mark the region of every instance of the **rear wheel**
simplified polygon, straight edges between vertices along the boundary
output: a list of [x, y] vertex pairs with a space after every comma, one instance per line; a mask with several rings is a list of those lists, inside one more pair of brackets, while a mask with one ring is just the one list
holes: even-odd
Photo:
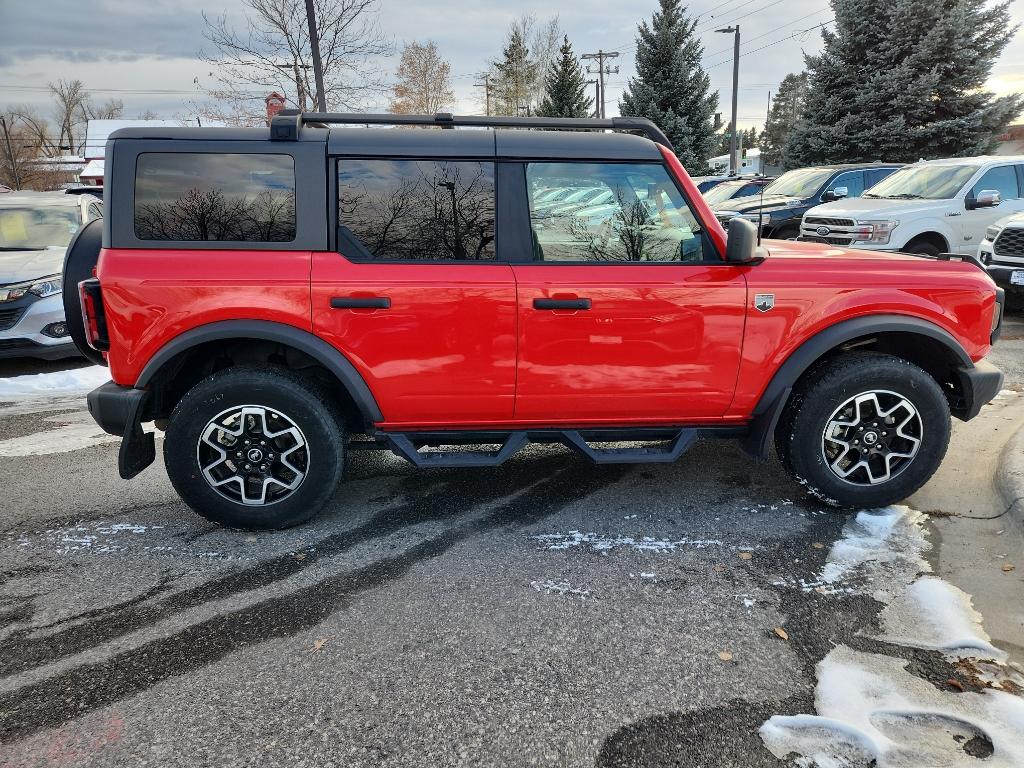
[[900, 501], [918, 490], [934, 473], [945, 455], [950, 435], [950, 413], [946, 399], [934, 378], [918, 367], [895, 356], [866, 352], [856, 352], [843, 355], [814, 369], [798, 389], [780, 422], [777, 444], [787, 470], [816, 497], [834, 506], [860, 508], [883, 506]]
[[913, 241], [904, 248], [904, 252], [909, 254], [922, 255], [934, 258], [941, 253], [941, 249], [934, 244], [928, 241]]
[[343, 462], [343, 436], [339, 411], [312, 382], [287, 369], [234, 367], [219, 372], [200, 382], [181, 399], [170, 418], [164, 446], [165, 462], [170, 480], [182, 499], [200, 515], [223, 526], [247, 529], [273, 529], [289, 527], [313, 517], [330, 498], [340, 478]]

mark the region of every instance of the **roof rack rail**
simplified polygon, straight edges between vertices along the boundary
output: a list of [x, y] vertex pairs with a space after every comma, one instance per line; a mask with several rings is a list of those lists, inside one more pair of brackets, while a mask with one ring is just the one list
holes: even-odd
[[587, 118], [508, 117], [490, 116], [456, 116], [449, 113], [438, 113], [434, 115], [376, 114], [342, 113], [304, 113], [299, 110], [290, 109], [281, 111], [272, 118], [270, 127], [272, 141], [297, 141], [303, 125], [349, 124], [353, 125], [438, 126], [443, 128], [466, 127], [555, 129], [572, 130], [608, 130], [640, 133], [649, 139], [674, 151], [671, 143], [662, 131], [649, 119], [636, 117], [615, 117], [607, 119]]

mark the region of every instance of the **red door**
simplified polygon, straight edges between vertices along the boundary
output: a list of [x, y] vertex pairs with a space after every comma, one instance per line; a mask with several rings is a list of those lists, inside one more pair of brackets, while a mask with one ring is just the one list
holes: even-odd
[[519, 357], [515, 419], [553, 423], [576, 423], [594, 421], [679, 423], [723, 416], [734, 395], [743, 335], [746, 286], [742, 268], [723, 265], [678, 264], [560, 264], [513, 264], [518, 289]]
[[498, 263], [422, 263], [353, 262], [336, 253], [314, 253], [312, 261], [312, 318], [314, 332], [340, 350], [359, 370], [375, 397], [388, 426], [453, 425], [507, 420], [512, 417], [515, 391], [516, 324], [515, 285], [510, 265]]

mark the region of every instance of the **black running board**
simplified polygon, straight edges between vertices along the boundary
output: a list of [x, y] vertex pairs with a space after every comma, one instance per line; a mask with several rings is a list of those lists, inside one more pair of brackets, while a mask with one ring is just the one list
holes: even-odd
[[[379, 432], [373, 435], [373, 441], [355, 441], [349, 444], [350, 449], [388, 449], [418, 467], [496, 467], [508, 460], [529, 443], [558, 443], [570, 448], [596, 464], [674, 463], [700, 436], [740, 437], [746, 434], [746, 429], [733, 427], [717, 428], [686, 427], [674, 428], [515, 431], [511, 432], [487, 431], [474, 432], [462, 431], [409, 433]], [[595, 443], [635, 443], [620, 447], [595, 446]], [[492, 450], [473, 450], [481, 445], [498, 446]]]

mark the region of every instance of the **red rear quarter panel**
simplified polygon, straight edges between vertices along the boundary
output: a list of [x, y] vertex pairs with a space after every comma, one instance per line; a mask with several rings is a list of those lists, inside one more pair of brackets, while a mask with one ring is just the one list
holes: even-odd
[[[978, 361], [990, 351], [989, 335], [995, 300], [995, 289], [989, 277], [972, 265], [959, 262], [942, 262], [905, 255], [839, 249], [812, 243], [765, 241], [770, 257], [747, 272], [749, 302], [744, 345], [737, 390], [730, 412], [731, 416], [749, 415], [776, 371], [801, 344], [828, 327], [855, 317], [880, 314], [912, 316], [929, 322], [945, 330], [960, 343], [972, 360]], [[774, 308], [764, 313], [752, 307], [756, 294], [774, 294]]]
[[134, 385], [147, 361], [162, 347], [175, 337], [193, 328], [217, 321], [247, 319], [274, 321], [310, 331], [310, 252], [265, 250], [103, 249], [97, 267], [97, 275], [101, 283], [111, 345], [108, 360], [113, 381], [122, 385]]

